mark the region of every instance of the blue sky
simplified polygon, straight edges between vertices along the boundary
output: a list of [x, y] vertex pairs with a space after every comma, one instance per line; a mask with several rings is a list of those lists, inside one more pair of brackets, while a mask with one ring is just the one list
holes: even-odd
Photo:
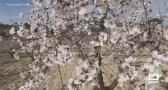
[[[159, 12], [157, 11], [161, 11], [163, 15], [164, 14], [165, 14], [166, 9], [168, 9], [168, 5], [168, 0], [153, 0], [153, 2], [151, 6], [153, 10], [152, 14], [155, 15]], [[163, 5], [167, 5], [167, 6], [165, 6]]]
[[29, 6], [23, 5], [29, 2], [29, 0], [0, 0], [0, 22], [3, 23], [8, 24], [12, 24], [12, 22], [8, 19], [12, 19], [13, 21], [17, 21], [21, 20], [19, 17], [20, 12], [27, 13], [31, 12], [31, 6]]
[[[8, 24], [12, 24], [12, 22], [8, 19], [11, 19], [17, 22], [18, 21], [22, 19], [20, 17], [19, 19], [19, 14], [20, 12], [27, 13], [31, 12], [31, 6], [19, 6], [18, 5], [18, 4], [22, 5], [20, 4], [25, 4], [29, 2], [29, 0], [0, 0], [0, 22], [3, 23]], [[168, 0], [154, 0], [153, 5], [152, 3], [152, 8], [154, 12], [153, 11], [152, 16], [154, 16], [158, 13], [155, 11], [161, 10], [162, 12], [165, 8], [165, 7], [160, 5], [163, 5], [161, 4], [168, 3]], [[17, 5], [15, 5], [16, 3]]]

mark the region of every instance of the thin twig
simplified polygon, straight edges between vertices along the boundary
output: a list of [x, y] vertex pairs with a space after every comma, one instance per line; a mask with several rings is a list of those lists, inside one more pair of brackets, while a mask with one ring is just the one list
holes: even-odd
[[58, 72], [60, 76], [61, 82], [61, 90], [64, 90], [64, 85], [62, 75], [59, 64], [57, 67], [58, 68]]

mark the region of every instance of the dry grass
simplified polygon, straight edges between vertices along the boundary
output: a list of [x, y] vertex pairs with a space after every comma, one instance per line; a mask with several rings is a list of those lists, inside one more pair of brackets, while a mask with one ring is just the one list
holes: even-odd
[[[24, 80], [22, 80], [19, 75], [19, 71], [22, 70], [27, 69], [28, 64], [31, 63], [30, 59], [25, 56], [26, 55], [21, 55], [21, 60], [17, 61], [13, 60], [8, 54], [4, 52], [0, 52], [0, 86], [0, 90], [18, 90], [16, 89], [26, 81]], [[117, 65], [110, 60], [103, 60], [102, 65], [103, 74], [105, 85], [108, 86], [110, 85], [115, 77], [118, 70]], [[48, 90], [61, 90], [62, 85], [61, 82], [60, 76], [58, 72], [58, 67], [56, 66], [52, 68], [50, 72], [51, 78], [47, 81], [44, 83], [48, 86]], [[60, 66], [61, 72], [63, 78], [64, 90], [67, 90], [67, 85], [69, 78], [74, 77], [75, 75], [75, 69], [77, 61], [73, 61], [73, 62], [64, 66]], [[126, 85], [125, 87], [121, 88], [115, 88], [115, 90], [128, 90]], [[143, 61], [149, 56], [144, 56], [144, 58], [140, 57], [141, 58], [137, 60]], [[159, 87], [158, 88], [157, 90], [165, 90], [167, 89], [161, 88], [159, 84], [155, 84]], [[43, 90], [38, 87], [39, 88], [34, 90]], [[89, 86], [87, 90], [91, 90], [91, 88]], [[82, 87], [81, 90], [83, 90]]]
[[3, 39], [0, 43], [0, 90], [18, 90], [18, 87], [25, 81], [21, 79], [19, 75], [21, 73], [19, 72], [28, 68], [28, 64], [31, 62], [29, 58], [25, 55], [23, 54], [21, 55], [21, 59], [18, 61], [15, 60], [11, 58], [11, 57], [8, 52], [11, 48], [17, 47], [17, 44], [11, 41], [9, 36], [8, 31], [11, 28], [4, 28], [2, 29], [1, 27], [0, 31], [0, 35], [4, 36], [3, 37]]
[[[5, 51], [8, 50], [14, 46], [16, 45], [13, 42], [11, 45], [11, 41], [7, 39], [0, 42], [0, 90], [18, 90], [18, 87], [24, 84], [25, 80], [22, 80], [20, 76], [19, 77], [19, 72], [28, 68], [28, 64], [32, 62], [30, 60], [25, 54], [21, 55], [21, 60], [17, 61], [11, 58], [9, 54]], [[105, 85], [105, 86], [109, 86], [112, 82], [113, 80], [116, 76], [118, 70], [117, 66], [118, 68], [117, 64], [113, 63], [112, 60], [103, 60], [102, 64], [102, 68]], [[60, 76], [58, 72], [58, 67], [56, 66], [54, 67], [53, 67], [49, 74], [51, 75], [51, 78], [47, 81], [44, 83], [48, 86], [48, 90], [61, 90], [62, 86]], [[63, 78], [63, 82], [64, 90], [67, 90], [67, 85], [69, 78], [74, 77], [75, 75], [75, 69], [77, 61], [77, 60], [71, 63], [64, 66], [60, 66], [61, 72]], [[144, 56], [142, 57], [140, 56], [138, 60], [141, 62], [144, 62], [148, 56]], [[121, 88], [115, 88], [115, 90], [128, 90], [126, 85], [125, 87]], [[161, 88], [159, 84], [156, 85], [159, 87], [155, 90], [168, 90], [168, 89], [165, 89]], [[38, 87], [38, 89], [34, 89], [37, 90], [43, 90]], [[91, 90], [91, 88], [89, 86], [87, 90]], [[163, 68], [168, 68], [168, 67], [163, 66]], [[80, 89], [82, 90], [82, 88]], [[146, 52], [147, 54], [147, 51]]]
[[21, 58], [21, 60], [17, 61], [11, 58], [9, 54], [5, 52], [0, 52], [0, 90], [17, 90], [18, 87], [24, 82], [19, 75], [21, 73], [19, 72], [28, 68], [28, 64], [30, 63], [30, 59], [26, 57], [24, 56], [26, 55], [22, 55]]
[[[103, 74], [105, 84], [107, 87], [110, 83], [111, 84], [112, 81], [118, 70], [117, 69], [117, 65], [113, 63], [109, 60], [104, 60], [102, 63], [102, 69], [104, 73]], [[69, 78], [74, 77], [75, 77], [75, 68], [77, 64], [76, 65], [77, 61], [78, 60], [74, 61], [71, 63], [64, 66], [60, 66], [61, 72], [63, 79], [64, 86], [64, 90], [67, 90], [67, 85]], [[50, 76], [51, 74], [51, 78], [46, 82], [48, 87], [48, 90], [61, 90], [62, 84], [61, 86], [61, 81], [60, 76], [58, 72], [58, 67], [54, 67], [52, 70]], [[88, 90], [92, 90], [90, 86], [86, 89]], [[80, 90], [83, 90], [82, 86]]]

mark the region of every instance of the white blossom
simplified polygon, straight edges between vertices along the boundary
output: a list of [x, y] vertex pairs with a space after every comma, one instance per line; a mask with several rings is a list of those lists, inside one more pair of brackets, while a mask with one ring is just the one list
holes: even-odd
[[138, 70], [137, 72], [134, 66], [131, 66], [129, 73], [131, 76], [131, 80], [136, 79], [134, 78], [138, 77]]
[[32, 0], [32, 1], [35, 6], [42, 7], [43, 4], [43, 0]]
[[129, 32], [130, 35], [137, 34], [141, 33], [140, 32], [140, 27], [138, 26], [134, 26]]
[[9, 32], [9, 34], [14, 35], [15, 33], [15, 29], [16, 28], [12, 27]]
[[23, 32], [24, 30], [22, 26], [18, 27], [21, 28], [17, 31], [17, 35], [21, 37], [22, 37], [24, 33]]
[[22, 72], [19, 74], [22, 79], [25, 79], [27, 74], [29, 73], [26, 72]]
[[153, 64], [145, 64], [143, 67], [143, 69], [149, 70], [149, 73], [153, 73], [155, 70], [156, 66]]
[[129, 68], [130, 66], [130, 64], [128, 63], [124, 63], [120, 65], [123, 67], [121, 68]]
[[168, 83], [168, 77], [165, 77], [164, 82], [167, 83]]
[[155, 57], [159, 54], [158, 53], [157, 51], [153, 51], [152, 54], [153, 57]]
[[74, 84], [75, 80], [72, 78], [69, 79], [68, 88], [70, 90], [77, 90], [75, 86], [75, 82]]
[[105, 14], [107, 10], [107, 7], [103, 6], [99, 7], [98, 6], [98, 10], [101, 15]]
[[89, 12], [88, 8], [84, 7], [80, 9], [79, 14], [82, 19], [84, 19], [88, 20], [89, 18]]
[[96, 46], [102, 46], [103, 44], [103, 42], [93, 41], [89, 42], [91, 45]]
[[146, 41], [147, 41], [148, 33], [146, 30], [143, 35], [143, 40]]
[[48, 5], [53, 4], [54, 0], [47, 0], [47, 4], [50, 4]]
[[104, 25], [107, 29], [108, 28], [112, 29], [117, 28], [115, 24], [113, 24], [111, 20], [104, 20]]
[[25, 15], [21, 12], [19, 15], [20, 18], [23, 18], [24, 16]]
[[119, 87], [122, 87], [124, 83], [126, 83], [129, 79], [128, 75], [127, 75], [123, 73], [122, 73], [118, 75], [118, 79], [119, 77], [118, 82]]
[[152, 53], [152, 57], [155, 59], [165, 62], [168, 62], [168, 57], [164, 56], [165, 55], [158, 54], [158, 52], [157, 51], [153, 51]]
[[159, 67], [159, 66], [161, 63], [161, 61], [155, 60], [153, 60], [154, 65], [157, 67]]
[[107, 33], [103, 32], [100, 32], [100, 35], [103, 39], [103, 41], [106, 41], [108, 36]]
[[126, 64], [127, 63], [131, 63], [136, 61], [136, 58], [134, 58], [131, 56], [125, 59]]
[[116, 44], [118, 40], [119, 37], [113, 37], [109, 39], [111, 40], [110, 41], [114, 44]]
[[0, 34], [0, 43], [3, 39], [3, 38]]
[[164, 30], [163, 36], [167, 41], [168, 39], [168, 30]]
[[17, 51], [13, 54], [14, 59], [19, 60], [20, 58]]
[[141, 90], [139, 86], [137, 86], [133, 89], [136, 90]]
[[53, 9], [52, 7], [50, 16], [53, 17], [56, 15], [56, 12], [54, 8]]

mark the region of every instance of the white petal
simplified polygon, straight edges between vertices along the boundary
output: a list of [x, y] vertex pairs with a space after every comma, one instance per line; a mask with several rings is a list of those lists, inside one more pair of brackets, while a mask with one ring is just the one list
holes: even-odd
[[3, 39], [3, 38], [0, 34], [0, 43]]
[[165, 77], [164, 82], [167, 83], [168, 83], [168, 77]]
[[15, 29], [16, 28], [12, 27], [9, 32], [9, 34], [14, 35], [15, 33]]
[[153, 51], [152, 54], [153, 57], [155, 57], [159, 54], [158, 53], [157, 51]]

